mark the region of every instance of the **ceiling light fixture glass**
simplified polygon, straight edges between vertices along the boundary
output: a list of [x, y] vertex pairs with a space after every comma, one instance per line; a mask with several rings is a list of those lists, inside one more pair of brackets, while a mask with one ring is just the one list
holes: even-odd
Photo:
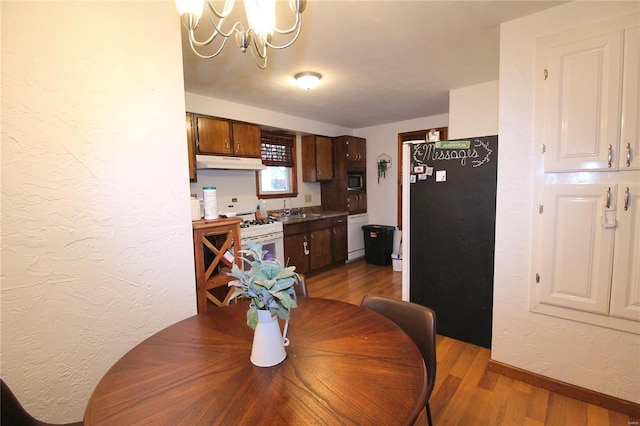
[[[181, 17], [183, 24], [189, 33], [189, 40], [192, 50], [201, 58], [208, 59], [216, 57], [223, 49], [229, 37], [234, 35], [237, 43], [243, 53], [249, 49], [258, 67], [264, 69], [267, 64], [267, 48], [282, 49], [289, 47], [296, 41], [300, 33], [302, 24], [301, 16], [306, 7], [307, 0], [289, 0], [289, 8], [295, 15], [295, 23], [289, 29], [279, 29], [276, 25], [276, 0], [244, 0], [245, 11], [249, 28], [245, 30], [245, 28], [241, 22], [236, 22], [224, 32], [222, 27], [233, 9], [235, 0], [225, 0], [222, 11], [218, 11], [213, 4], [214, 0], [175, 0], [176, 6]], [[207, 15], [211, 28], [211, 35], [204, 41], [196, 40], [195, 32], [199, 25], [205, 3], [207, 7]], [[279, 35], [287, 35], [295, 33], [292, 39], [285, 43], [279, 45], [271, 43], [275, 33]], [[211, 54], [200, 53], [199, 49], [209, 45], [216, 40], [220, 41], [216, 50]]]
[[295, 74], [294, 78], [299, 86], [303, 88], [308, 90], [314, 88], [319, 82], [322, 77], [322, 75], [316, 72], [306, 71]]

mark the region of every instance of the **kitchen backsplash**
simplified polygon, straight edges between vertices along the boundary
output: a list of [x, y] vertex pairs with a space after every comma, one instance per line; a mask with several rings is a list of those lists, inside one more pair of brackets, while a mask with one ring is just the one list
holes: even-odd
[[[218, 212], [231, 211], [238, 213], [254, 212], [257, 204], [255, 172], [243, 170], [226, 170], [202, 169], [197, 171], [197, 182], [190, 184], [190, 194], [196, 194], [199, 199], [203, 197], [202, 187], [215, 185], [218, 205]], [[279, 198], [266, 200], [268, 210], [279, 210], [283, 208], [283, 200], [286, 200], [287, 208], [321, 206], [321, 184], [302, 182], [298, 172], [298, 196], [291, 198]], [[305, 200], [310, 198], [310, 202]]]

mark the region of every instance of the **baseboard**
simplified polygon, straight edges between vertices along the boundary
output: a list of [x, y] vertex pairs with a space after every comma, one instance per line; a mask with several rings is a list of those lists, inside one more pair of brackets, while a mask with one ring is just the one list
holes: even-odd
[[640, 418], [640, 404], [635, 403], [583, 388], [531, 372], [493, 360], [489, 360], [487, 368], [491, 371], [560, 394], [614, 411], [623, 413], [633, 418]]

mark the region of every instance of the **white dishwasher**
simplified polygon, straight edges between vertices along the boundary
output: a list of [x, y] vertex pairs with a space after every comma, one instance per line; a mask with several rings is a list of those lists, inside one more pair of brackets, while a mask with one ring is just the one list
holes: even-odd
[[361, 227], [368, 224], [368, 214], [364, 213], [364, 214], [349, 215], [347, 220], [348, 242], [348, 256], [347, 263], [361, 258], [365, 256], [364, 234]]

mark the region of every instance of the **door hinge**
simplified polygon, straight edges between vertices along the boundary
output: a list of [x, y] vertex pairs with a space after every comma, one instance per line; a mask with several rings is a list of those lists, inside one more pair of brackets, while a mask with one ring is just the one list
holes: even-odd
[[542, 214], [543, 212], [543, 206], [541, 203], [539, 206], [539, 214]]
[[541, 146], [541, 152], [544, 154], [546, 151], [546, 146], [547, 145], [543, 144]]
[[540, 277], [539, 273], [536, 273], [536, 283], [540, 283]]
[[548, 79], [548, 75], [549, 75], [548, 69], [545, 68], [543, 72], [544, 80], [547, 80]]

